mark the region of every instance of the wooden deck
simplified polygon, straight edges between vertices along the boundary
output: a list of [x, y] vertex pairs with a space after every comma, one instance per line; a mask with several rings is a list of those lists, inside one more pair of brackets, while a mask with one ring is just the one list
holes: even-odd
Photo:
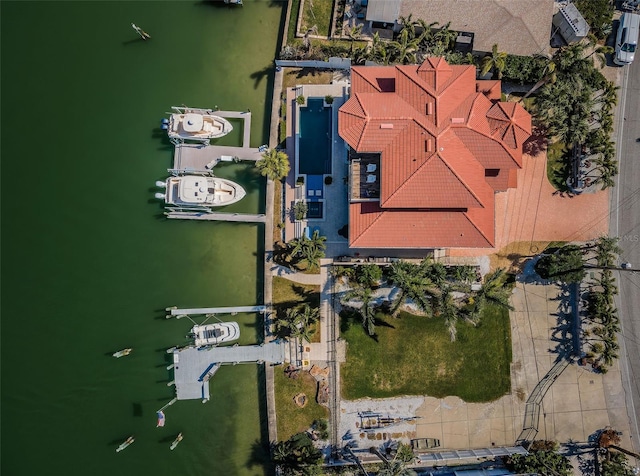
[[253, 312], [257, 312], [264, 313], [266, 310], [266, 306], [262, 305], [257, 305], [255, 306], [246, 306], [224, 307], [198, 308], [174, 309], [170, 309], [171, 316], [186, 315], [222, 314], [246, 313]]
[[244, 346], [235, 346], [216, 347], [206, 350], [199, 350], [193, 346], [173, 351], [174, 373], [174, 380], [176, 388], [176, 396], [177, 400], [199, 399], [206, 401], [210, 399], [208, 381], [212, 372], [218, 364], [259, 363], [264, 362], [278, 364], [285, 361], [285, 354], [288, 344], [274, 341], [262, 345]]
[[215, 221], [242, 222], [249, 223], [263, 223], [267, 220], [264, 214], [225, 213], [185, 212], [172, 211], [174, 212], [165, 212], [168, 219], [188, 219], [192, 220]]
[[175, 146], [174, 161], [173, 169], [181, 171], [206, 171], [214, 167], [220, 160], [222, 156], [234, 157], [238, 160], [250, 160], [255, 161], [261, 159], [261, 154], [258, 148], [250, 148], [250, 142], [251, 120], [251, 112], [223, 111], [214, 111], [214, 114], [224, 118], [228, 118], [243, 119], [243, 124], [242, 145], [238, 147], [230, 146], [225, 146], [193, 144], [182, 143]]

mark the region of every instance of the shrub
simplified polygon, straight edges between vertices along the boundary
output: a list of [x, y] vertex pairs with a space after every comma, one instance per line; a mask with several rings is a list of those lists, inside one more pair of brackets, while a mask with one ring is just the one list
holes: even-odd
[[542, 57], [535, 57], [512, 55], [507, 55], [505, 62], [505, 68], [503, 72], [503, 80], [514, 82], [521, 84], [530, 83], [535, 83], [543, 77], [544, 71], [548, 61]]
[[306, 96], [300, 95], [296, 97], [296, 103], [299, 105], [304, 105], [306, 100], [305, 97]]
[[577, 8], [585, 19], [598, 39], [605, 39], [611, 32], [614, 9], [612, 0], [575, 0], [574, 3]]
[[306, 202], [302, 201], [297, 201], [294, 205], [293, 209], [295, 218], [295, 220], [305, 220], [308, 209]]

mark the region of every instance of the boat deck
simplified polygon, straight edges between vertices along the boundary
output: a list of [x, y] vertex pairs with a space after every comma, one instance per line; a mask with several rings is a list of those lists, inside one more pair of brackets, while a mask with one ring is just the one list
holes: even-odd
[[235, 346], [216, 347], [205, 350], [199, 350], [193, 346], [173, 351], [174, 371], [174, 380], [176, 388], [176, 396], [178, 400], [186, 400], [193, 399], [210, 400], [208, 381], [212, 375], [206, 376], [214, 370], [217, 364], [228, 364], [266, 362], [276, 364], [284, 362], [287, 343], [274, 341], [262, 345], [244, 346]]

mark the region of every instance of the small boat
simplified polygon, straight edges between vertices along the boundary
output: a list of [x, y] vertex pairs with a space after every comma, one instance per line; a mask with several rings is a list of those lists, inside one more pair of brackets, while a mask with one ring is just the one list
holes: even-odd
[[123, 443], [122, 442], [116, 450], [116, 452], [119, 452], [125, 449], [132, 444], [135, 440], [133, 436], [129, 436]]
[[164, 427], [166, 418], [164, 412], [160, 410], [160, 411], [157, 412], [157, 427]]
[[246, 191], [239, 185], [232, 181], [212, 176], [186, 175], [170, 176], [166, 182], [166, 188], [165, 193], [156, 193], [156, 197], [164, 200], [167, 205], [193, 209], [206, 209], [209, 207], [218, 207], [233, 204], [245, 197]]
[[127, 356], [131, 353], [133, 349], [131, 348], [126, 348], [114, 353], [113, 356], [113, 357], [118, 358], [125, 356]]
[[183, 437], [182, 433], [179, 433], [176, 438], [172, 443], [170, 447], [170, 450], [174, 450], [181, 441], [182, 441]]
[[162, 128], [167, 130], [168, 135], [171, 141], [175, 144], [181, 143], [187, 141], [197, 142], [205, 144], [209, 144], [210, 139], [214, 139], [222, 137], [230, 133], [234, 129], [230, 122], [223, 118], [214, 114], [212, 110], [208, 109], [203, 109], [183, 107], [172, 107], [174, 112], [170, 114], [168, 121], [164, 119], [161, 124]]
[[239, 325], [235, 322], [224, 322], [212, 324], [194, 326], [191, 331], [195, 339], [195, 344], [197, 347], [211, 345], [217, 345], [225, 342], [229, 342], [238, 339], [240, 334]]

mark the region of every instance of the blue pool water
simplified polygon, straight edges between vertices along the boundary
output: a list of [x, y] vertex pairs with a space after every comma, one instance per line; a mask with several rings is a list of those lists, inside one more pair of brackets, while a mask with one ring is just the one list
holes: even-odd
[[299, 154], [298, 158], [299, 164], [299, 173], [311, 175], [331, 174], [331, 108], [325, 108], [323, 98], [309, 98], [307, 101], [307, 106], [300, 109]]

